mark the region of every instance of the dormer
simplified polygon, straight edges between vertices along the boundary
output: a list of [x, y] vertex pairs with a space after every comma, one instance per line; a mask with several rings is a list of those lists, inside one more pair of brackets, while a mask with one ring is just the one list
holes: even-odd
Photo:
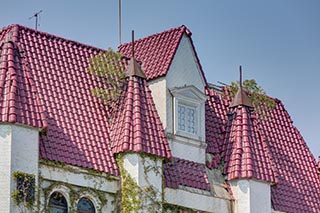
[[170, 89], [170, 93], [172, 94], [173, 102], [173, 113], [174, 117], [173, 126], [173, 131], [174, 135], [175, 135], [195, 140], [190, 142], [194, 142], [199, 143], [204, 142], [205, 137], [204, 118], [204, 109], [205, 101], [207, 98], [202, 92], [192, 85], [182, 87]]

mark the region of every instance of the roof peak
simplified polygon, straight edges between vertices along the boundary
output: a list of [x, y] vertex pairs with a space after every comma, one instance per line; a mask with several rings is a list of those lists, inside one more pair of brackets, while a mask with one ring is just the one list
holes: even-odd
[[134, 57], [132, 57], [129, 62], [126, 72], [127, 76], [129, 77], [133, 76], [140, 77], [144, 79], [146, 79], [146, 77], [140, 65]]
[[253, 105], [247, 94], [247, 92], [243, 90], [242, 83], [242, 66], [240, 65], [239, 69], [240, 75], [239, 88], [230, 106], [230, 108], [236, 107], [241, 105], [253, 108]]

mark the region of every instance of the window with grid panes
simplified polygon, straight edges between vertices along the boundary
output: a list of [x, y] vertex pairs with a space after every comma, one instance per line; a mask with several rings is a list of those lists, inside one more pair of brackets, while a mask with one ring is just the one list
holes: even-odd
[[179, 104], [178, 107], [178, 130], [194, 134], [197, 134], [197, 112], [195, 108], [184, 105]]

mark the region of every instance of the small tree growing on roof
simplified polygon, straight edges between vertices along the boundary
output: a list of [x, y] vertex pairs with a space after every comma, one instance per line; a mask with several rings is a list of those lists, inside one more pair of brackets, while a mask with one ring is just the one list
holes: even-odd
[[[255, 108], [256, 112], [261, 116], [263, 117], [267, 115], [267, 111], [275, 108], [276, 104], [275, 100], [267, 96], [266, 93], [262, 87], [258, 85], [256, 81], [253, 79], [248, 79], [244, 81], [242, 86], [244, 90], [248, 93], [248, 96], [250, 100]], [[236, 82], [231, 82], [227, 87], [228, 94], [227, 94], [231, 99], [235, 97], [236, 94], [240, 87], [240, 82], [238, 81]]]
[[104, 103], [108, 106], [112, 105], [120, 96], [122, 91], [123, 86], [125, 82], [125, 74], [123, 71], [122, 59], [123, 59], [122, 55], [118, 52], [116, 52], [109, 48], [108, 51], [102, 53], [90, 59], [88, 70], [90, 73], [101, 78], [104, 83], [104, 88], [95, 88], [91, 90], [91, 94], [103, 100]]

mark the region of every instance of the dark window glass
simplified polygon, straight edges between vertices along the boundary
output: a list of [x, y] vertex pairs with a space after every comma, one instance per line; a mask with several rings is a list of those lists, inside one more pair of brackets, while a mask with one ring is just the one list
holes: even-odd
[[79, 202], [78, 203], [77, 208], [77, 212], [80, 213], [95, 213], [95, 209], [93, 204], [89, 199], [85, 198], [81, 198]]
[[54, 192], [50, 197], [49, 203], [49, 207], [50, 213], [68, 213], [68, 207], [67, 202], [65, 198], [62, 194], [58, 192]]

